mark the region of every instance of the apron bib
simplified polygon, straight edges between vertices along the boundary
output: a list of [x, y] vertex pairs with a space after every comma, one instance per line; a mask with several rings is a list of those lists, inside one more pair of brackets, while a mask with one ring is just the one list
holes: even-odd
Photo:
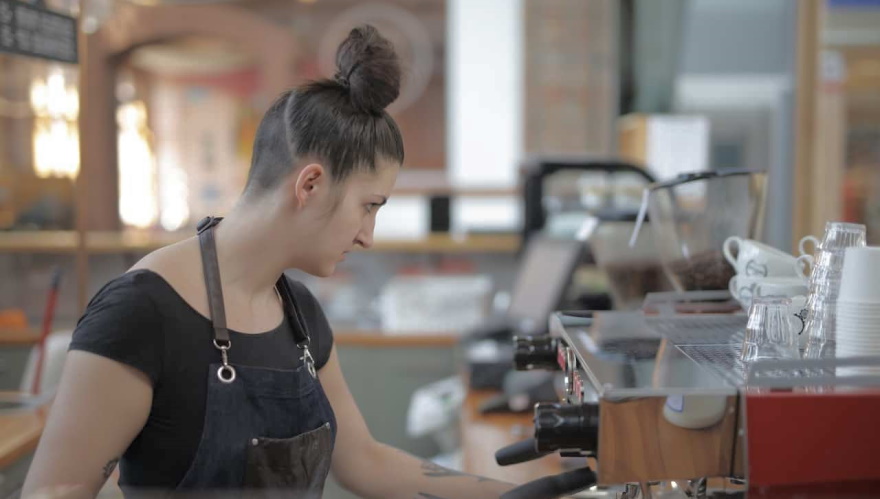
[[294, 331], [296, 342], [302, 353], [303, 365], [294, 371], [233, 365], [228, 362], [228, 352], [232, 347], [227, 327], [213, 231], [220, 218], [209, 217], [199, 223], [199, 238], [214, 335], [214, 345], [220, 354], [221, 362], [209, 366], [206, 408], [202, 435], [194, 460], [174, 493], [187, 494], [200, 491], [212, 497], [295, 497], [320, 498], [330, 466], [336, 431], [336, 421], [330, 404], [317, 378], [313, 360], [309, 350], [309, 335], [285, 277], [281, 276], [276, 285], [284, 306], [285, 316]]

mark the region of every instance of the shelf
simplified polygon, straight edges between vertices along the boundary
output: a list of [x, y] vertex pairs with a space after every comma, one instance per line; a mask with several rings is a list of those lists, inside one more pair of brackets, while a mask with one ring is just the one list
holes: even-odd
[[[184, 239], [191, 234], [171, 233], [159, 233], [135, 231], [97, 231], [87, 233], [86, 240], [87, 251], [91, 254], [98, 254], [136, 252], [149, 252]], [[38, 253], [61, 254], [75, 253], [78, 248], [79, 239], [76, 231], [9, 231], [0, 233], [0, 252], [11, 253]]]
[[[518, 250], [520, 242], [519, 236], [514, 234], [494, 235], [472, 235], [457, 237], [446, 234], [431, 234], [424, 238], [408, 240], [377, 240], [369, 251], [415, 253], [511, 253]], [[86, 234], [86, 250], [90, 254], [146, 253], [177, 242], [192, 236], [190, 232], [179, 232], [171, 233], [140, 231], [97, 231]], [[0, 233], [0, 253], [25, 253], [72, 254], [77, 252], [79, 240], [76, 231], [9, 231]]]
[[78, 239], [76, 231], [6, 231], [0, 233], [0, 251], [8, 253], [74, 253], [77, 249]]
[[178, 242], [193, 236], [192, 232], [162, 232], [140, 231], [122, 231], [118, 232], [104, 231], [87, 232], [87, 249], [90, 254], [140, 253], [147, 253]]
[[402, 169], [399, 174], [392, 193], [392, 197], [401, 196], [439, 196], [462, 197], [521, 197], [522, 186], [492, 187], [466, 186], [454, 185], [450, 183], [446, 170], [420, 170], [407, 167]]

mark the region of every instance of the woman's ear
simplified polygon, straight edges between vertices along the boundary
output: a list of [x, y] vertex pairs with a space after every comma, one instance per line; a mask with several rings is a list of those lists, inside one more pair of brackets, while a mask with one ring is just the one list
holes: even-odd
[[329, 180], [328, 174], [320, 164], [315, 163], [311, 163], [301, 168], [296, 175], [292, 186], [290, 186], [293, 190], [293, 198], [296, 203], [296, 207], [300, 208], [304, 207], [320, 193], [325, 190]]

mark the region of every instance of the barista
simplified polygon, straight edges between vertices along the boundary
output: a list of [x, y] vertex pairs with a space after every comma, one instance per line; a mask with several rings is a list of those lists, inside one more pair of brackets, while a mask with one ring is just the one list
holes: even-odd
[[303, 285], [284, 276], [283, 269], [296, 268], [316, 276], [329, 277], [351, 248], [371, 246], [376, 212], [388, 199], [404, 157], [401, 133], [385, 109], [399, 94], [400, 68], [394, 49], [373, 27], [365, 26], [353, 30], [337, 51], [338, 73], [334, 79], [311, 82], [281, 95], [265, 115], [256, 135], [251, 168], [243, 196], [225, 219], [209, 218], [200, 223], [198, 236], [156, 251], [98, 291], [76, 328], [60, 387], [23, 490], [23, 496], [94, 497], [119, 462], [121, 487], [127, 494], [211, 491], [210, 496], [226, 491], [279, 489], [288, 497], [320, 497], [328, 472], [356, 495], [372, 498], [496, 498], [512, 485], [450, 471], [380, 443], [372, 438], [342, 376], [330, 328], [319, 304]]

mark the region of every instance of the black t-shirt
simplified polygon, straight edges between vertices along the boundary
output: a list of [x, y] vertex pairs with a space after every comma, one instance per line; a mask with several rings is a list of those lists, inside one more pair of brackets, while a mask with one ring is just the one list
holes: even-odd
[[[152, 382], [154, 392], [150, 414], [141, 432], [132, 442], [121, 459], [122, 485], [129, 487], [172, 490], [184, 476], [196, 454], [203, 427], [207, 394], [207, 373], [210, 364], [220, 362], [219, 352], [212, 344], [213, 334], [212, 323], [188, 304], [159, 274], [149, 270], [136, 270], [122, 275], [106, 284], [92, 299], [74, 331], [70, 349], [91, 352], [134, 367], [144, 372]], [[301, 351], [297, 348], [289, 320], [286, 315], [281, 325], [273, 330], [258, 334], [245, 334], [230, 330], [229, 363], [279, 369], [295, 369], [301, 365]], [[319, 369], [328, 361], [333, 342], [332, 333], [323, 311], [315, 298], [303, 284], [289, 279], [293, 296], [306, 324], [311, 340], [310, 350]], [[145, 466], [127, 467], [127, 462], [149, 463]]]

